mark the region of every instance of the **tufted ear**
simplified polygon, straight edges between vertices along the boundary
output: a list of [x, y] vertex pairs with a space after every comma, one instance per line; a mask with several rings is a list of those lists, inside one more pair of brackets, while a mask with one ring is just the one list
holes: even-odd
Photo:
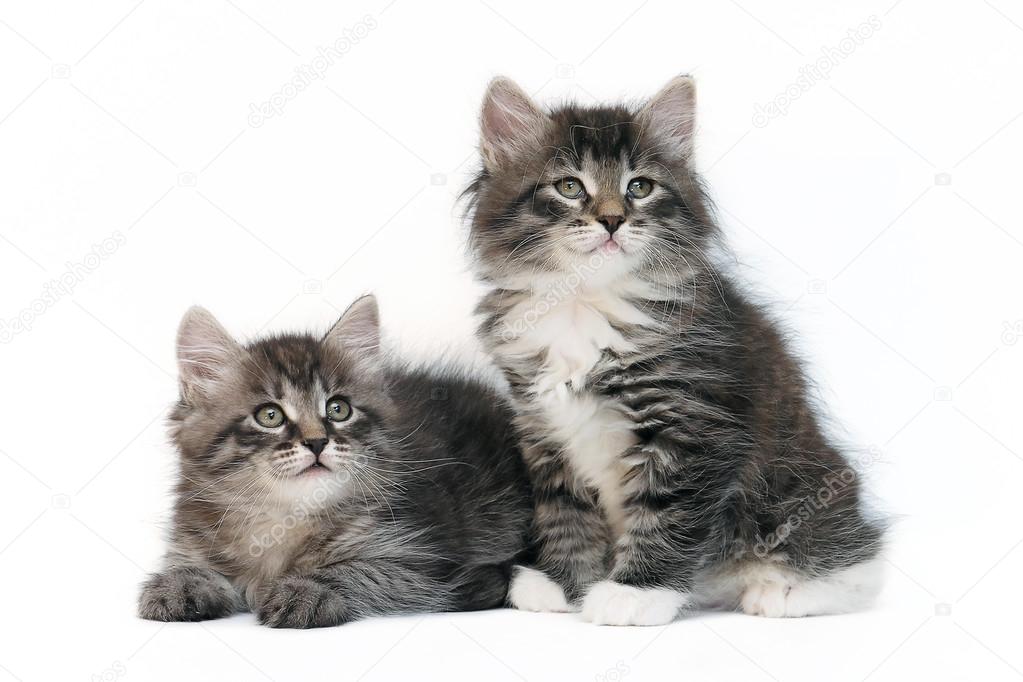
[[193, 306], [184, 315], [179, 326], [177, 337], [177, 352], [181, 397], [185, 402], [193, 404], [199, 399], [209, 396], [215, 387], [226, 380], [229, 369], [244, 352], [240, 344], [227, 332], [210, 312], [200, 306]]
[[481, 138], [480, 149], [484, 165], [489, 172], [496, 172], [521, 152], [535, 147], [541, 142], [543, 131], [549, 120], [526, 93], [510, 79], [498, 76], [490, 82], [484, 100], [480, 117]]
[[375, 356], [380, 354], [380, 327], [378, 303], [374, 295], [370, 294], [359, 298], [351, 304], [324, 337], [323, 343], [331, 345], [342, 351], [359, 353]]
[[691, 76], [681, 75], [672, 79], [644, 106], [639, 115], [639, 119], [645, 132], [655, 141], [660, 141], [667, 146], [669, 153], [673, 152], [681, 156], [688, 156], [693, 150], [693, 136], [695, 128], [696, 102], [695, 82]]

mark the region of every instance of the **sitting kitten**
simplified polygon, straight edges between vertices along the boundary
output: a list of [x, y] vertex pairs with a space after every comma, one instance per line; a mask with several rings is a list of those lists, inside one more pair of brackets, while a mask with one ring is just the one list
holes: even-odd
[[601, 624], [650, 625], [671, 622], [684, 607], [715, 605], [767, 616], [797, 616], [848, 611], [866, 606], [878, 590], [880, 526], [864, 518], [856, 474], [823, 434], [799, 366], [778, 329], [711, 260], [719, 233], [692, 159], [695, 101], [693, 80], [679, 76], [642, 108], [560, 106], [544, 113], [510, 80], [495, 79], [486, 95], [481, 117], [483, 169], [467, 191], [473, 212], [470, 239], [480, 275], [494, 289], [480, 302], [482, 340], [506, 375], [513, 391], [518, 431], [534, 489], [534, 531], [539, 545], [536, 569], [517, 569], [509, 599], [518, 608], [545, 611], [581, 610], [584, 619]]
[[508, 411], [495, 393], [474, 381], [390, 367], [381, 356], [376, 300], [369, 295], [356, 301], [321, 341], [307, 335], [283, 335], [240, 346], [207, 311], [193, 307], [182, 320], [178, 338], [181, 397], [171, 416], [171, 434], [181, 457], [173, 527], [163, 569], [144, 584], [139, 601], [140, 617], [163, 621], [199, 621], [251, 609], [264, 625], [297, 628], [330, 626], [373, 615], [494, 608], [504, 604], [512, 562], [524, 551], [530, 513], [528, 485], [511, 430]]

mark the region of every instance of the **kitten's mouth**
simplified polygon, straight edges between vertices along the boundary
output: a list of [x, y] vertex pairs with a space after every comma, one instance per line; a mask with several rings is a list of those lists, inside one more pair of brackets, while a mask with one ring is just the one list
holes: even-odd
[[299, 472], [298, 472], [297, 476], [314, 476], [330, 472], [330, 469], [318, 461], [315, 461], [307, 467]]
[[608, 254], [618, 253], [621, 249], [621, 245], [617, 242], [610, 238], [602, 244], [600, 248], [603, 253]]
[[620, 252], [623, 251], [622, 245], [611, 237], [610, 237], [601, 244], [593, 249], [592, 252], [597, 252], [605, 256], [611, 256]]

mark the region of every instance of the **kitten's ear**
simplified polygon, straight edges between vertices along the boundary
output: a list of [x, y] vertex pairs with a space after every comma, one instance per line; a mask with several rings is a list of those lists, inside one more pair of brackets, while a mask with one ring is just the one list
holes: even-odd
[[679, 156], [688, 156], [692, 151], [695, 126], [696, 104], [695, 81], [691, 76], [681, 75], [672, 79], [646, 104], [638, 116], [644, 130], [655, 140], [665, 141]]
[[182, 398], [189, 403], [193, 403], [205, 396], [209, 396], [214, 387], [225, 380], [230, 367], [244, 352], [243, 348], [220, 324], [210, 312], [200, 306], [194, 306], [186, 312], [179, 326], [177, 337], [177, 354]]
[[370, 294], [361, 297], [352, 303], [324, 337], [323, 343], [332, 345], [340, 350], [376, 356], [380, 351], [380, 333], [379, 310], [376, 297]]
[[522, 150], [526, 150], [539, 144], [548, 118], [522, 89], [510, 79], [498, 76], [490, 82], [484, 100], [480, 117], [481, 136], [480, 149], [485, 167], [489, 172], [496, 172]]

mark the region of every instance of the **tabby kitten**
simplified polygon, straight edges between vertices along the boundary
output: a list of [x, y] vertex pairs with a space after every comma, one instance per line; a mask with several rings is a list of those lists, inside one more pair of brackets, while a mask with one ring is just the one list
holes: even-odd
[[544, 611], [580, 610], [584, 619], [599, 624], [651, 625], [669, 622], [685, 608], [714, 605], [766, 616], [797, 616], [848, 611], [866, 606], [877, 591], [881, 527], [865, 517], [857, 475], [822, 432], [803, 374], [777, 327], [715, 263], [719, 232], [692, 158], [695, 104], [694, 81], [678, 76], [642, 107], [565, 105], [543, 112], [511, 80], [497, 79], [490, 84], [481, 113], [483, 168], [467, 192], [472, 212], [470, 240], [479, 274], [493, 289], [480, 303], [482, 340], [511, 383], [521, 446], [535, 491], [534, 532], [539, 545], [536, 568], [517, 568], [508, 597], [517, 608]]
[[281, 335], [241, 346], [204, 309], [194, 308], [185, 315], [178, 334], [181, 397], [170, 418], [172, 437], [181, 455], [172, 533], [163, 568], [144, 583], [139, 601], [140, 617], [163, 621], [199, 621], [251, 609], [265, 626], [298, 628], [329, 626], [380, 614], [493, 608], [504, 604], [511, 567], [524, 551], [530, 516], [528, 483], [512, 433], [507, 409], [490, 388], [448, 372], [400, 369], [381, 355], [377, 303], [371, 295], [357, 300], [322, 340], [306, 335]]

